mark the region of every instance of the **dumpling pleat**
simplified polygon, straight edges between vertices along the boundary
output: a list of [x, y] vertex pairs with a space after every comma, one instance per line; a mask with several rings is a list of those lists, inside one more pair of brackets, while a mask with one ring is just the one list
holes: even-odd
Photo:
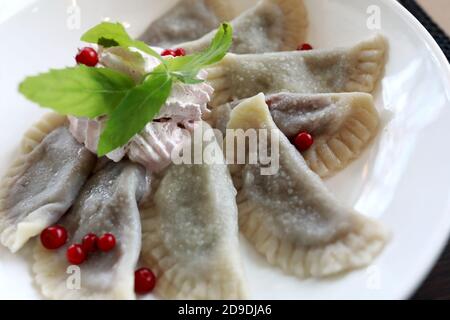
[[303, 1], [295, 0], [278, 0], [280, 8], [283, 12], [285, 18], [283, 20], [283, 40], [279, 51], [284, 51], [295, 50], [300, 44], [304, 43], [307, 37], [307, 32], [309, 23], [307, 11]]
[[[310, 168], [317, 174], [323, 178], [328, 177], [347, 167], [353, 160], [358, 159], [379, 131], [380, 118], [371, 95], [363, 93], [315, 94], [277, 93], [266, 97], [275, 123], [286, 136], [293, 138], [302, 131], [308, 131], [314, 138], [314, 143], [309, 150], [303, 152], [303, 157]], [[214, 108], [209, 120], [213, 126], [225, 134], [231, 111], [239, 102], [233, 102]]]
[[167, 247], [162, 240], [160, 224], [158, 217], [145, 218], [152, 214], [146, 210], [142, 211], [143, 218], [142, 222], [143, 228], [143, 256], [147, 265], [151, 266], [158, 278], [155, 293], [163, 298], [176, 299], [240, 299], [246, 297], [246, 288], [235, 277], [232, 270], [216, 270], [217, 275], [213, 276], [208, 274], [204, 276], [191, 274], [196, 272], [179, 263], [177, 259]]
[[352, 69], [351, 73], [349, 75], [349, 79], [345, 87], [345, 91], [350, 92], [372, 92], [375, 88], [381, 76], [386, 60], [386, 55], [388, 48], [388, 44], [385, 38], [381, 36], [377, 36], [372, 39], [365, 41], [356, 46], [350, 53]]
[[[328, 177], [348, 166], [351, 162], [359, 157], [378, 132], [380, 119], [371, 95], [360, 93], [345, 93], [343, 94], [326, 94], [307, 96], [292, 94], [286, 94], [286, 103], [283, 102], [283, 94], [273, 96], [274, 101], [271, 106], [271, 113], [284, 112], [285, 116], [275, 115], [275, 122], [283, 132], [291, 135], [295, 132], [308, 131], [314, 136], [314, 143], [310, 149], [303, 153], [304, 158], [310, 168], [322, 177]], [[320, 122], [320, 116], [314, 115], [319, 111], [323, 112], [322, 116], [325, 120]], [[315, 107], [308, 116], [308, 109], [311, 105]], [[295, 100], [302, 101], [299, 105], [295, 105]], [[293, 107], [288, 107], [290, 102]], [[292, 121], [297, 117], [297, 122]], [[288, 100], [293, 99], [294, 103]]]

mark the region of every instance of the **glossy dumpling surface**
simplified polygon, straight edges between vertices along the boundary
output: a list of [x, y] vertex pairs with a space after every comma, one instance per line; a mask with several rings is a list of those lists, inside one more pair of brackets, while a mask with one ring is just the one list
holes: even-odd
[[[325, 187], [319, 177], [310, 170], [302, 157], [283, 134], [278, 131], [279, 139], [279, 171], [273, 175], [260, 175], [260, 165], [245, 165], [235, 172], [235, 179], [238, 190], [239, 217], [241, 230], [258, 251], [264, 255], [270, 263], [281, 268], [286, 272], [301, 277], [324, 277], [366, 266], [380, 253], [386, 241], [386, 231], [380, 224], [355, 212], [354, 210], [339, 203]], [[229, 125], [229, 129], [259, 129], [264, 128], [277, 131], [263, 96], [259, 95], [244, 102], [233, 110]]]
[[[230, 22], [233, 27], [233, 42], [230, 52], [243, 54], [246, 53], [259, 53], [291, 50], [295, 50], [299, 44], [304, 42], [306, 37], [308, 23], [307, 12], [302, 0], [262, 0], [254, 7], [246, 11]], [[198, 52], [207, 48], [211, 42], [215, 34], [215, 30], [197, 40], [177, 45], [178, 47], [182, 47], [189, 53]]]
[[[19, 156], [2, 181], [0, 189], [0, 237], [2, 244], [14, 252], [18, 250], [31, 238], [39, 234], [45, 228], [57, 222], [64, 213], [69, 209], [92, 170], [96, 162], [96, 157], [75, 140], [66, 127], [52, 128], [52, 124], [46, 121], [38, 123], [32, 130], [35, 135], [28, 132], [22, 146], [24, 152]], [[44, 137], [44, 131], [54, 129]]]
[[[127, 161], [123, 161], [119, 163], [109, 163], [99, 171], [86, 183], [72, 208], [59, 223], [67, 229], [69, 236], [68, 244], [55, 251], [50, 251], [43, 248], [41, 244], [37, 242], [34, 256], [35, 260], [33, 268], [35, 279], [45, 297], [53, 299], [134, 299], [134, 273], [141, 249], [141, 227], [138, 203], [147, 191], [148, 185], [145, 169], [140, 166]], [[80, 266], [80, 289], [68, 287], [67, 283], [70, 275], [66, 272], [69, 265], [66, 258], [66, 250], [69, 245], [75, 243], [81, 243], [83, 237], [90, 233], [101, 235], [112, 232], [116, 239], [116, 247], [107, 253], [97, 252], [89, 255], [89, 259]]]
[[199, 38], [218, 27], [221, 22], [233, 19], [237, 14], [237, 0], [181, 0], [165, 14], [151, 24], [141, 37], [142, 40], [153, 46], [158, 46], [164, 48], [169, 48], [178, 43], [194, 40]]
[[[171, 166], [162, 178], [153, 200], [154, 204], [143, 212], [143, 246], [142, 255], [145, 261], [158, 275], [157, 294], [165, 298], [186, 299], [239, 299], [247, 297], [239, 251], [237, 209], [235, 197], [236, 193], [227, 168], [225, 164], [183, 164]], [[222, 151], [213, 137], [210, 142], [203, 145], [199, 152], [213, 148], [223, 161]]]
[[387, 44], [385, 38], [378, 35], [353, 47], [329, 50], [296, 51], [261, 54], [249, 54], [243, 55], [229, 54], [219, 63], [208, 70], [208, 81], [216, 91], [211, 105], [219, 105], [232, 100], [248, 98], [261, 92], [268, 94], [283, 92], [301, 93], [358, 92], [372, 92], [379, 80], [385, 64], [385, 57], [387, 49]]
[[[290, 138], [294, 138], [300, 132], [309, 132], [314, 138], [314, 143], [311, 148], [303, 153], [306, 162], [313, 171], [322, 177], [327, 177], [343, 169], [353, 160], [359, 157], [379, 130], [379, 116], [374, 104], [372, 95], [364, 93], [316, 94], [278, 93], [266, 97], [266, 101], [269, 105], [269, 109], [274, 122], [283, 134]], [[214, 108], [210, 120], [214, 127], [218, 128], [224, 134], [233, 108], [241, 102], [237, 101]]]

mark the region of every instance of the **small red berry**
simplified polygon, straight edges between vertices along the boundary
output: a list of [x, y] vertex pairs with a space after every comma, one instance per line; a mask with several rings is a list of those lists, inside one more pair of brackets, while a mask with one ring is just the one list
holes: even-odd
[[174, 53], [176, 57], [183, 56], [187, 55], [186, 54], [186, 53], [185, 49], [181, 48], [178, 48], [174, 50]]
[[142, 268], [135, 271], [135, 292], [138, 294], [146, 294], [151, 292], [154, 288], [156, 284], [156, 277], [152, 271], [150, 269], [146, 268]]
[[90, 233], [83, 238], [82, 242], [82, 246], [83, 250], [86, 254], [95, 252], [97, 249], [97, 244], [98, 238], [95, 234], [91, 233]]
[[175, 57], [176, 55], [174, 50], [170, 49], [165, 49], [167, 50], [162, 51], [161, 56], [173, 56]]
[[115, 239], [114, 235], [110, 234], [111, 233], [106, 233], [97, 240], [97, 246], [101, 251], [106, 252], [107, 252], [111, 250], [115, 247], [116, 243], [116, 239]]
[[69, 262], [70, 263], [74, 265], [79, 265], [83, 263], [86, 259], [86, 254], [80, 244], [75, 244], [70, 246], [67, 250], [67, 251], [66, 255]]
[[298, 46], [297, 50], [300, 51], [306, 51], [313, 50], [313, 48], [310, 44], [306, 43], [303, 44]]
[[58, 226], [52, 226], [45, 229], [41, 232], [40, 239], [42, 244], [46, 249], [50, 250], [54, 250], [59, 248], [63, 246], [67, 241], [68, 236], [65, 228], [57, 225]]
[[93, 67], [97, 65], [99, 61], [98, 55], [96, 51], [92, 48], [88, 47], [79, 50], [79, 51], [75, 58], [77, 63], [80, 64], [87, 65], [85, 66]]
[[298, 134], [294, 142], [297, 149], [301, 152], [307, 151], [313, 144], [314, 143], [314, 139], [313, 138], [309, 133], [305, 132], [302, 132]]

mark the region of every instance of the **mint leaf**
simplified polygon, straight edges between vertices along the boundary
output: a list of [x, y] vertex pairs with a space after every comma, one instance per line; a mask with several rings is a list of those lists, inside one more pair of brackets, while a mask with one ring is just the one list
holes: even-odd
[[130, 90], [121, 102], [111, 114], [102, 133], [100, 138], [97, 152], [99, 157], [104, 155], [126, 144], [134, 135], [138, 133], [159, 113], [160, 109], [169, 97], [172, 87], [172, 79], [168, 73], [164, 72], [165, 68], [161, 65], [155, 69], [155, 73], [151, 74], [145, 79], [143, 83]]
[[119, 43], [116, 41], [112, 39], [107, 39], [103, 37], [102, 37], [98, 40], [98, 44], [104, 47], [105, 48], [115, 47], [119, 46]]
[[99, 43], [100, 39], [104, 39], [100, 41], [112, 40], [119, 44], [129, 43], [133, 41], [133, 40], [128, 34], [122, 24], [119, 23], [103, 22], [90, 29], [82, 35], [81, 40], [90, 43]]
[[130, 89], [135, 86], [134, 81], [126, 75], [110, 69], [102, 68], [89, 68], [82, 65], [77, 67], [49, 71], [49, 72], [26, 78], [19, 86], [19, 91], [30, 100], [44, 107], [50, 108], [59, 113], [69, 115], [92, 118], [109, 113], [116, 107]]
[[[196, 84], [204, 81], [197, 77], [200, 70], [219, 61], [225, 56], [231, 45], [232, 39], [232, 26], [226, 23], [221, 25], [208, 49], [198, 54], [166, 60], [143, 42], [134, 40], [129, 36], [121, 24], [104, 22], [91, 29], [83, 35], [82, 40], [91, 43], [96, 43], [105, 47], [119, 47], [128, 48], [132, 47], [158, 58], [162, 63], [152, 72], [144, 77], [142, 84], [136, 86], [133, 80], [123, 73], [106, 68], [89, 68], [82, 65], [75, 67], [58, 70], [51, 70], [46, 73], [27, 78], [19, 85], [19, 91], [32, 101], [63, 114], [92, 118], [103, 115], [107, 115], [108, 119], [99, 140], [98, 155], [102, 156], [124, 145], [147, 125], [158, 113], [170, 95], [172, 89], [173, 81], [177, 80], [187, 84]], [[123, 58], [124, 64], [131, 68], [136, 68], [144, 62], [142, 55], [134, 53]]]
[[163, 59], [161, 55], [160, 55], [150, 47], [144, 42], [136, 40], [134, 40], [129, 46], [140, 50], [148, 54], [157, 58], [158, 59], [165, 65], [166, 61], [167, 60]]
[[228, 23], [223, 23], [218, 30], [209, 47], [203, 52], [197, 54], [180, 57], [175, 58], [167, 61], [167, 64], [169, 72], [176, 74], [178, 79], [183, 82], [183, 79], [189, 80], [192, 79], [196, 79], [198, 73], [201, 69], [218, 62], [226, 55], [232, 44], [232, 37], [233, 31], [232, 26]]
[[98, 44], [106, 47], [119, 46], [127, 48], [129, 47], [133, 47], [159, 59], [161, 62], [165, 63], [165, 60], [154, 50], [146, 44], [144, 42], [132, 39], [126, 31], [122, 24], [119, 23], [103, 22], [92, 28], [82, 35], [81, 40], [85, 42]]

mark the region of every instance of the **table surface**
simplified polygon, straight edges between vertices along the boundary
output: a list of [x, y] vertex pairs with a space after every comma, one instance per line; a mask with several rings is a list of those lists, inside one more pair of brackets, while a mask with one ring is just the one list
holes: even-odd
[[450, 0], [417, 0], [417, 1], [433, 19], [437, 23], [438, 23], [443, 30], [450, 36]]

